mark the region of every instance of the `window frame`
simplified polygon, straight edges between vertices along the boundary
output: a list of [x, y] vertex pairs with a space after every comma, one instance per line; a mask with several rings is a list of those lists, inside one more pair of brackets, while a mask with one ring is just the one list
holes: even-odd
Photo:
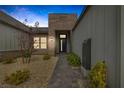
[[[40, 37], [36, 36], [37, 37], [33, 37], [34, 45], [33, 43], [33, 48], [36, 49], [40, 49], [40, 43]], [[39, 39], [38, 42], [35, 42], [35, 38], [38, 38]], [[38, 45], [39, 47], [37, 48], [35, 48], [35, 45]]]
[[[33, 41], [34, 41], [33, 47], [34, 49], [48, 49], [48, 37], [47, 36], [35, 36], [35, 37], [33, 37]], [[36, 48], [34, 47], [35, 46], [35, 41], [34, 40], [35, 38], [39, 38], [39, 42], [38, 42], [39, 48]], [[45, 38], [47, 40], [44, 42], [41, 41], [41, 38]], [[45, 48], [42, 48], [42, 45], [40, 44], [45, 43], [45, 46], [46, 46]], [[36, 44], [37, 44], [37, 41]], [[44, 45], [44, 44], [43, 44]]]
[[[67, 35], [65, 34], [59, 34], [59, 38], [62, 39], [66, 39], [67, 37]], [[66, 37], [61, 37], [61, 36], [65, 36]]]
[[[40, 49], [47, 49], [47, 36], [42, 36], [40, 37]], [[42, 43], [45, 43], [45, 45], [46, 47], [45, 48], [42, 48]], [[42, 42], [41, 38], [45, 38], [46, 40], [45, 42]], [[44, 45], [44, 44], [43, 45]]]

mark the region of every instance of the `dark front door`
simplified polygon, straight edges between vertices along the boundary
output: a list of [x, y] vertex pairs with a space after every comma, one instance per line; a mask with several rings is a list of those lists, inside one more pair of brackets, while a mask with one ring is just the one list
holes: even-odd
[[66, 35], [60, 35], [59, 42], [59, 52], [66, 52], [67, 50], [67, 42]]

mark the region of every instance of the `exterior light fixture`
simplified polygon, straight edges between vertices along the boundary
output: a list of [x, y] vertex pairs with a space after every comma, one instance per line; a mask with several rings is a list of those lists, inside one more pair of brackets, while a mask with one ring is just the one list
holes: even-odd
[[50, 41], [53, 41], [54, 39], [53, 35], [52, 37], [51, 35], [49, 38]]

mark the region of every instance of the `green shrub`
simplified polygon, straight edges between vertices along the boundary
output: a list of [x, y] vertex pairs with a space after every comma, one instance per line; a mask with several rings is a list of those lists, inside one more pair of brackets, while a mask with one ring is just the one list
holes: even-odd
[[43, 56], [43, 60], [48, 60], [52, 57], [51, 56], [47, 54]]
[[80, 59], [77, 55], [73, 53], [69, 53], [68, 55], [67, 53], [67, 60], [69, 64], [69, 65], [76, 66], [80, 66], [81, 64]]
[[31, 57], [31, 53], [27, 50], [25, 50], [23, 57], [27, 58]]
[[106, 86], [106, 67], [105, 62], [98, 61], [96, 64], [91, 70], [89, 74], [89, 78], [88, 76], [89, 80], [89, 87], [96, 88], [105, 88]]
[[15, 85], [20, 85], [18, 84], [22, 83], [28, 79], [30, 74], [28, 70], [22, 70], [24, 71], [19, 70], [17, 71], [16, 72], [11, 74], [10, 76], [6, 76], [4, 81], [8, 84]]

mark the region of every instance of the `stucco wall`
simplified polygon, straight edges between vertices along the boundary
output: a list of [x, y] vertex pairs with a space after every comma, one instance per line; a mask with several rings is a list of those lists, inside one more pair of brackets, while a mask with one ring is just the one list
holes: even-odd
[[73, 52], [74, 52], [79, 56], [80, 56], [82, 62], [82, 45], [85, 39], [91, 38], [91, 65], [93, 66], [96, 62], [98, 60], [105, 60], [105, 61], [107, 65], [107, 78], [108, 86], [111, 87], [120, 87], [120, 66], [119, 61], [120, 63], [119, 56], [120, 56], [119, 51], [120, 53], [119, 49], [120, 47], [118, 43], [119, 43], [120, 34], [119, 25], [120, 11], [120, 6], [91, 6], [85, 15], [81, 20], [75, 29], [72, 33], [72, 48]]

